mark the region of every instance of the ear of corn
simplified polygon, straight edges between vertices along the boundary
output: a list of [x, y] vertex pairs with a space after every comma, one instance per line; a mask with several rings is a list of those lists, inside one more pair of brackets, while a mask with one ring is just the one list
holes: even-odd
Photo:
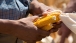
[[59, 11], [55, 11], [50, 13], [45, 17], [40, 18], [35, 22], [34, 23], [37, 27], [47, 31], [51, 29], [52, 28], [53, 28], [52, 24], [59, 21], [60, 19], [59, 18], [60, 12]]
[[50, 23], [46, 25], [41, 28], [42, 29], [47, 31], [53, 28], [52, 23], [51, 25]]
[[44, 26], [50, 23], [54, 23], [56, 19], [56, 17], [54, 16], [48, 16], [44, 18], [39, 20], [40, 21], [38, 21], [34, 23], [38, 28], [39, 26], [39, 28]]

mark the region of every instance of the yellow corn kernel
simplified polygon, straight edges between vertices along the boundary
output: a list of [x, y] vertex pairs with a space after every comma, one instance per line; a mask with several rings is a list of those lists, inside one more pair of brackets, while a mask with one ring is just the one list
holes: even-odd
[[52, 24], [48, 24], [48, 25], [42, 27], [41, 29], [48, 31], [49, 30], [53, 28]]
[[39, 20], [40, 21], [36, 21], [34, 24], [38, 27], [39, 27], [39, 28], [44, 26], [50, 23], [54, 23], [56, 19], [56, 17], [54, 16], [48, 16], [44, 18]]
[[61, 13], [61, 11], [54, 11], [50, 13], [49, 14], [49, 15], [54, 16], [56, 16], [56, 22], [58, 22], [60, 20], [59, 16]]
[[[39, 28], [42, 28], [44, 30], [51, 30], [49, 29], [53, 28], [52, 24], [59, 21], [59, 19], [60, 21], [59, 16], [61, 13], [60, 11], [54, 11], [50, 13], [49, 12], [47, 16], [39, 18], [36, 22], [33, 23]], [[50, 25], [49, 26], [49, 24], [50, 24]]]

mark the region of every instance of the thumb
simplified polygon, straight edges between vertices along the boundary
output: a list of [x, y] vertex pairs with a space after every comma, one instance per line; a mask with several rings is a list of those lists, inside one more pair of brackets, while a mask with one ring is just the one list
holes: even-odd
[[40, 29], [38, 29], [39, 33], [40, 36], [45, 37], [50, 35], [50, 32], [49, 31], [45, 31]]
[[44, 16], [46, 16], [52, 12], [50, 11], [46, 11], [41, 14]]
[[27, 17], [29, 21], [33, 21], [39, 18], [37, 17], [39, 16], [30, 16], [32, 17]]

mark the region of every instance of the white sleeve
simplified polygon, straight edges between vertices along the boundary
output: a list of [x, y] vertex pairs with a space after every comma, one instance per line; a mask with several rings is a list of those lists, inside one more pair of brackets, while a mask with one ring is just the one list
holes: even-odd
[[63, 13], [65, 14], [61, 14], [60, 17], [60, 18], [63, 22], [70, 30], [76, 34], [76, 13]]

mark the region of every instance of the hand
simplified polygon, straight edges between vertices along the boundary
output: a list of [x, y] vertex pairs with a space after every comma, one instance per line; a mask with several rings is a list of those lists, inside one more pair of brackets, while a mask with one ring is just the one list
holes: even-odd
[[61, 26], [62, 21], [57, 21], [59, 22], [53, 23], [53, 28], [49, 31], [52, 32], [50, 33], [57, 32]]
[[65, 37], [68, 37], [71, 32], [70, 29], [67, 28], [64, 23], [61, 23], [61, 26], [58, 32], [59, 35], [65, 35]]
[[41, 3], [37, 1], [33, 1], [32, 3], [31, 1], [30, 9], [30, 13], [34, 15], [39, 15], [40, 17], [42, 13], [43, 14], [46, 12], [50, 12], [54, 9], [50, 7], [45, 5], [46, 4]]
[[[22, 33], [20, 33], [20, 35], [18, 37], [23, 40], [27, 42], [28, 43], [35, 43], [35, 42], [40, 40], [48, 35], [49, 35], [50, 32], [39, 29], [33, 24], [33, 22], [37, 17], [36, 16], [32, 16], [32, 17], [23, 18], [17, 21], [20, 22], [21, 26], [20, 28], [23, 29]], [[21, 32], [21, 31], [22, 30], [18, 31]], [[20, 38], [21, 37], [23, 38]]]
[[62, 22], [61, 27], [58, 32], [58, 33], [61, 37], [60, 43], [64, 43], [66, 38], [68, 38], [69, 34], [70, 36], [71, 30], [66, 27], [64, 23], [63, 24]]

